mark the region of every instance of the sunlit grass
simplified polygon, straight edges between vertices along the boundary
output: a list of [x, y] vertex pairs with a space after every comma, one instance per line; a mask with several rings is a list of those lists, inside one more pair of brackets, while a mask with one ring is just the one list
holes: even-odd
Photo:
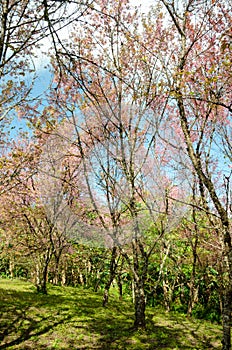
[[147, 349], [220, 349], [221, 327], [210, 323], [196, 320], [190, 320], [179, 314], [169, 314], [160, 309], [152, 308], [147, 308], [147, 329], [143, 331], [133, 331], [133, 306], [129, 300], [119, 301], [116, 296], [111, 297], [108, 308], [102, 308], [101, 294], [87, 290], [68, 287], [59, 287], [49, 286], [47, 296], [37, 294], [33, 285], [19, 280], [8, 280], [0, 279], [0, 349], [29, 349], [33, 350], [50, 349], [70, 350], [87, 349], [115, 350], [126, 349], [140, 350]]

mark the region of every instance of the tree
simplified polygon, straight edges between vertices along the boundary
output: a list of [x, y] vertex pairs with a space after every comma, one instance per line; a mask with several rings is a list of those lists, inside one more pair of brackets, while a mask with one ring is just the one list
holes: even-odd
[[[166, 67], [166, 73], [170, 83], [169, 88], [168, 104], [173, 106], [173, 116], [169, 115], [169, 121], [173, 118], [181, 133], [186, 146], [186, 150], [198, 179], [201, 193], [205, 207], [209, 211], [215, 210], [221, 224], [220, 234], [223, 238], [224, 244], [223, 257], [224, 261], [224, 285], [223, 310], [223, 349], [231, 349], [231, 339], [230, 330], [231, 326], [232, 264], [232, 250], [229, 205], [225, 205], [225, 198], [228, 198], [228, 192], [221, 179], [229, 175], [228, 163], [223, 164], [219, 156], [226, 153], [223, 140], [224, 136], [222, 131], [231, 123], [231, 73], [227, 70], [231, 63], [231, 56], [229, 52], [228, 38], [231, 28], [231, 12], [226, 12], [230, 7], [229, 3], [216, 1], [205, 1], [201, 4], [191, 1], [185, 1], [179, 7], [177, 2], [161, 1], [169, 14], [171, 21], [167, 26], [168, 32], [173, 34], [169, 38], [175, 51], [168, 51], [169, 63]], [[210, 200], [210, 204], [206, 199], [208, 193]]]
[[[165, 173], [166, 155], [156, 144], [155, 129], [159, 124], [165, 104], [163, 97], [159, 92], [159, 77], [156, 54], [147, 55], [147, 48], [141, 46], [141, 41], [147, 39], [148, 44], [153, 45], [146, 29], [141, 35], [138, 26], [137, 11], [133, 14], [124, 1], [115, 7], [113, 3], [99, 3], [100, 11], [93, 8], [86, 17], [87, 20], [83, 29], [78, 24], [71, 35], [72, 43], [64, 50], [60, 49], [59, 53], [63, 68], [62, 75], [57, 77], [57, 95], [51, 95], [50, 100], [56, 108], [56, 115], [66, 117], [66, 124], [59, 124], [66, 129], [68, 124], [74, 135], [69, 139], [72, 151], [63, 149], [58, 158], [69, 157], [71, 162], [76, 165], [78, 176], [74, 180], [85, 181], [86, 194], [93, 217], [92, 242], [112, 248], [111, 275], [105, 291], [105, 302], [107, 302], [107, 291], [115, 274], [117, 251], [125, 258], [132, 274], [135, 297], [135, 328], [145, 327], [145, 287], [149, 259], [157, 241], [174, 223], [175, 204], [172, 199], [168, 199], [167, 192], [174, 194], [172, 182]], [[159, 233], [155, 240], [148, 242], [143, 235], [151, 223], [156, 226]], [[59, 127], [56, 132], [64, 141], [71, 137]], [[77, 223], [74, 230], [90, 231], [89, 227]], [[155, 35], [159, 36], [159, 21], [156, 22]], [[100, 231], [100, 241], [96, 241]], [[68, 169], [74, 169], [72, 164]], [[152, 102], [153, 108], [149, 109]], [[128, 245], [128, 250], [123, 248]]]
[[[74, 21], [78, 21], [89, 5], [88, 2], [70, 1], [51, 1], [43, 0], [39, 1], [23, 0], [2, 0], [0, 6], [0, 104], [0, 168], [5, 164], [7, 155], [11, 151], [12, 143], [17, 141], [12, 139], [22, 139], [22, 135], [18, 129], [18, 120], [23, 117], [28, 120], [31, 113], [37, 113], [41, 102], [33, 89], [39, 74], [35, 60], [43, 56], [43, 51], [45, 46], [50, 40], [54, 50], [56, 51], [55, 37], [59, 41], [63, 29], [67, 27]], [[1, 172], [0, 179], [0, 186], [5, 188], [3, 192], [9, 188], [12, 177], [18, 175], [22, 169], [21, 165], [19, 162], [14, 169], [9, 169], [8, 173]], [[30, 136], [24, 134], [24, 139]], [[27, 128], [23, 122], [23, 129]]]

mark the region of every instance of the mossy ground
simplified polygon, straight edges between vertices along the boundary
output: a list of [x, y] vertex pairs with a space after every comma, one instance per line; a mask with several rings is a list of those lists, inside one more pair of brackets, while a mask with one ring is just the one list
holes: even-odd
[[129, 300], [118, 301], [117, 297], [111, 296], [107, 309], [102, 307], [101, 293], [95, 293], [91, 291], [77, 288], [48, 286], [48, 295], [37, 294], [32, 284], [18, 280], [10, 280], [0, 279], [0, 349], [11, 349], [36, 350], [45, 349], [74, 350], [84, 349], [113, 350], [131, 349], [135, 350], [152, 349], [184, 349], [221, 349], [220, 339], [222, 334], [220, 326], [201, 320], [187, 319], [184, 315], [169, 313], [157, 308], [147, 308], [147, 329], [142, 331], [133, 331], [133, 306]]

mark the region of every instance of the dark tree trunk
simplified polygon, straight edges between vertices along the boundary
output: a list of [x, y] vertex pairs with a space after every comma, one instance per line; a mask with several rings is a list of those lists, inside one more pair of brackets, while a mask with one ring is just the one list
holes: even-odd
[[55, 268], [54, 273], [53, 284], [57, 285], [59, 284], [61, 280], [60, 271], [60, 263], [63, 250], [63, 245], [61, 248], [57, 249], [54, 248], [54, 245], [52, 241], [53, 253], [55, 260]]
[[111, 256], [110, 269], [110, 274], [109, 279], [105, 286], [103, 297], [103, 307], [107, 306], [109, 297], [109, 290], [112, 283], [116, 274], [117, 265], [116, 260], [117, 252], [117, 248], [115, 247], [113, 247]]
[[48, 268], [48, 264], [46, 260], [46, 263], [44, 267], [42, 278], [41, 293], [43, 294], [47, 294], [47, 282]]
[[47, 294], [47, 277], [48, 267], [49, 266], [45, 265], [40, 279], [36, 286], [37, 290], [38, 293]]
[[121, 279], [121, 275], [119, 274], [117, 278], [117, 282], [119, 291], [119, 296], [120, 300], [122, 300], [123, 294], [123, 288]]
[[[190, 290], [189, 294], [189, 298], [187, 314], [187, 315], [191, 317], [193, 308], [198, 299], [198, 292], [199, 286], [196, 286], [196, 278], [197, 258], [198, 238], [198, 226], [195, 207], [193, 207], [193, 211], [192, 214], [194, 226], [195, 236], [193, 240], [191, 241], [192, 253], [193, 257], [192, 268], [191, 278], [189, 286]], [[195, 200], [196, 182], [194, 182], [193, 193], [193, 201], [195, 204]]]
[[36, 286], [37, 288], [37, 292], [44, 294], [47, 294], [47, 285], [48, 271], [48, 267], [52, 256], [52, 252], [50, 248], [48, 248], [48, 249], [44, 255], [44, 264], [43, 269], [41, 274], [41, 276], [39, 271], [38, 270], [39, 275], [38, 276], [38, 282]]
[[223, 335], [222, 346], [223, 344], [222, 350], [231, 350], [231, 329], [232, 315], [231, 317], [232, 309], [232, 246], [231, 242], [230, 229], [229, 225], [224, 225], [226, 226], [224, 230], [224, 249], [225, 253], [224, 262], [224, 270], [229, 273], [227, 279], [224, 283], [223, 304], [223, 311], [222, 315], [223, 323]]
[[144, 328], [142, 329], [146, 328], [145, 312], [146, 306], [144, 288], [143, 284], [135, 282], [134, 284], [135, 298], [135, 316], [134, 327], [135, 329]]
[[231, 318], [232, 306], [231, 308], [232, 300], [232, 293], [231, 289], [227, 288], [226, 289], [224, 293], [223, 308], [223, 316], [222, 314], [223, 322], [223, 335], [222, 346], [223, 344], [222, 350], [231, 350]]

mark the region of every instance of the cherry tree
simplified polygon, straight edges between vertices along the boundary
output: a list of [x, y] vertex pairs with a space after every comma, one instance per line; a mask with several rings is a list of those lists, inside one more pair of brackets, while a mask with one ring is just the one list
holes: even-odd
[[[2, 0], [0, 6], [0, 119], [0, 164], [5, 170], [1, 172], [0, 179], [1, 192], [7, 191], [11, 185], [10, 182], [13, 177], [18, 176], [22, 170], [24, 162], [23, 159], [16, 164], [14, 169], [10, 167], [11, 160], [7, 159], [7, 155], [15, 145], [23, 139], [26, 139], [31, 136], [21, 133], [19, 128], [27, 130], [25, 119], [28, 120], [32, 113], [37, 113], [41, 105], [41, 100], [36, 96], [36, 91], [35, 87], [38, 82], [38, 77], [41, 73], [38, 68], [43, 64], [43, 58], [45, 58], [45, 63], [49, 66], [48, 58], [48, 47], [50, 47], [50, 51], [56, 51], [56, 42], [61, 41], [62, 31], [74, 21], [79, 21], [82, 15], [90, 4], [84, 1], [52, 1], [48, 0], [44, 1], [19, 0]], [[4, 164], [8, 161], [8, 167], [7, 172]], [[47, 69], [47, 75], [50, 76], [49, 67]]]
[[[145, 287], [149, 260], [158, 240], [178, 223], [181, 211], [177, 209], [177, 202], [173, 201], [181, 192], [176, 191], [176, 187], [167, 173], [167, 154], [164, 143], [161, 147], [156, 144], [157, 130], [166, 106], [166, 101], [161, 80], [160, 65], [157, 58], [160, 48], [160, 40], [154, 45], [154, 38], [160, 35], [161, 16], [157, 15], [157, 24], [153, 28], [153, 33], [148, 31], [145, 17], [143, 22], [144, 32], [140, 27], [138, 12], [132, 12], [126, 1], [119, 4], [100, 2], [97, 8], [89, 9], [84, 26], [75, 25], [70, 37], [71, 44], [64, 48], [60, 47], [59, 53], [63, 68], [62, 75], [58, 74], [56, 94], [50, 94], [50, 104], [59, 118], [65, 118], [66, 122], [56, 130], [55, 135], [59, 135], [64, 141], [69, 139], [70, 145], [60, 153], [60, 158], [65, 157], [70, 159], [69, 169], [75, 169], [79, 176], [69, 180], [78, 186], [78, 180], [85, 183], [85, 195], [92, 212], [94, 228], [84, 225], [76, 218], [75, 231], [90, 232], [92, 242], [112, 249], [111, 275], [105, 290], [103, 303], [107, 303], [109, 287], [115, 275], [116, 261], [119, 255], [123, 256], [130, 268], [134, 285], [135, 303], [135, 328], [145, 327]], [[149, 241], [144, 234], [151, 224], [156, 227], [158, 235]], [[63, 126], [72, 129], [73, 136], [61, 131]], [[149, 54], [148, 47], [158, 51]], [[145, 41], [147, 46], [140, 44]], [[56, 71], [55, 59], [54, 66]]]
[[230, 145], [225, 137], [229, 135], [231, 123], [231, 74], [230, 70], [231, 60], [229, 39], [231, 28], [231, 12], [229, 3], [222, 1], [204, 1], [199, 4], [194, 1], [185, 1], [180, 4], [178, 1], [161, 1], [170, 19], [163, 27], [167, 34], [166, 46], [170, 45], [166, 52], [166, 65], [165, 70], [167, 75], [169, 94], [167, 103], [172, 109], [171, 114], [167, 109], [166, 120], [168, 124], [174, 122], [181, 138], [185, 143], [185, 147], [193, 168], [198, 178], [200, 192], [203, 199], [205, 209], [210, 212], [214, 211], [221, 223], [220, 235], [223, 239], [224, 243], [223, 255], [224, 265], [223, 327], [223, 349], [231, 349], [231, 340], [230, 329], [231, 325], [232, 265], [232, 252], [229, 201], [230, 193], [224, 183], [224, 179], [230, 179], [230, 173], [228, 152]]

